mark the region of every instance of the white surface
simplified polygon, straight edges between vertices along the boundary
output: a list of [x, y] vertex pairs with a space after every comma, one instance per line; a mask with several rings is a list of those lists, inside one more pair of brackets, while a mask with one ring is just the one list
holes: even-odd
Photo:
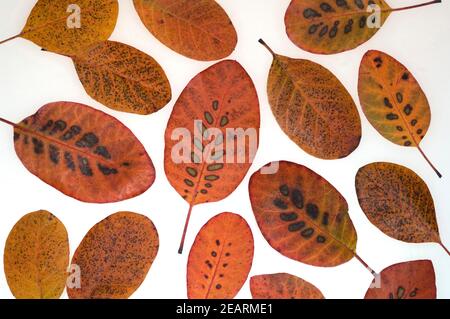
[[[255, 256], [250, 275], [280, 272], [286, 272], [302, 277], [318, 286], [327, 298], [362, 298], [371, 281], [370, 273], [355, 259], [336, 268], [319, 268], [306, 265], [284, 257], [270, 247], [259, 230], [252, 212], [248, 195], [248, 178], [256, 170], [269, 161], [282, 159], [304, 164], [323, 176], [341, 192], [349, 203], [351, 217], [358, 233], [357, 253], [377, 272], [390, 265], [403, 261], [421, 259], [432, 259], [435, 268], [439, 298], [450, 298], [450, 258], [438, 244], [407, 244], [391, 239], [371, 225], [359, 207], [354, 187], [354, 177], [360, 167], [373, 161], [389, 161], [407, 166], [416, 172], [426, 181], [434, 198], [437, 218], [443, 242], [450, 248], [450, 153], [448, 142], [450, 131], [448, 110], [450, 98], [450, 43], [448, 39], [450, 32], [450, 5], [448, 0], [441, 4], [412, 11], [394, 13], [374, 38], [356, 50], [332, 56], [320, 56], [307, 53], [294, 46], [286, 36], [284, 28], [284, 14], [290, 0], [271, 0], [219, 1], [231, 18], [239, 35], [238, 46], [230, 58], [238, 60], [253, 78], [259, 94], [262, 118], [260, 147], [255, 162], [246, 178], [234, 193], [223, 201], [194, 207], [184, 254], [178, 256], [177, 249], [188, 206], [169, 184], [163, 170], [163, 138], [166, 125], [176, 99], [189, 80], [199, 72], [212, 64], [194, 61], [177, 54], [163, 45], [150, 34], [139, 19], [130, 0], [120, 0], [120, 12], [118, 22], [111, 39], [130, 44], [154, 57], [164, 67], [172, 86], [174, 99], [162, 111], [147, 117], [115, 112], [93, 100], [86, 94], [78, 79], [72, 61], [65, 57], [39, 51], [39, 47], [24, 39], [18, 39], [0, 46], [0, 116], [18, 122], [48, 102], [63, 100], [85, 103], [113, 115], [126, 124], [144, 144], [157, 169], [157, 181], [146, 193], [134, 199], [115, 204], [100, 205], [81, 203], [62, 194], [29, 173], [19, 161], [13, 149], [12, 129], [0, 123], [0, 298], [11, 298], [2, 267], [3, 247], [10, 229], [24, 214], [40, 209], [49, 210], [65, 223], [68, 231], [72, 254], [88, 230], [96, 223], [112, 213], [123, 210], [135, 211], [149, 216], [157, 227], [160, 238], [160, 251], [145, 281], [132, 298], [186, 298], [186, 265], [188, 253], [197, 232], [208, 219], [224, 210], [241, 214], [251, 226], [255, 240]], [[423, 142], [423, 148], [445, 177], [439, 180], [417, 151], [392, 144], [380, 136], [370, 125], [361, 112], [363, 135], [361, 143], [357, 150], [346, 159], [331, 161], [319, 160], [306, 154], [283, 134], [271, 113], [266, 94], [266, 80], [272, 57], [256, 40], [263, 38], [276, 52], [293, 57], [310, 59], [327, 67], [334, 72], [357, 102], [357, 77], [360, 59], [368, 49], [377, 49], [389, 53], [407, 66], [420, 82], [429, 99], [433, 115], [430, 129]], [[1, 0], [0, 5], [0, 40], [20, 32], [35, 1]], [[248, 280], [237, 297], [251, 298]], [[391, 1], [393, 8], [406, 5], [405, 1]]]

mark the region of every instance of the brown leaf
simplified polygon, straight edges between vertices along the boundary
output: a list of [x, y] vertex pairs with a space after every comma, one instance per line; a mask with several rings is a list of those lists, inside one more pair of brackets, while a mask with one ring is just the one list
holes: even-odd
[[269, 75], [267, 87], [269, 101], [274, 115], [279, 125], [289, 138], [305, 151], [313, 156], [324, 159], [336, 159], [345, 157], [352, 153], [359, 145], [361, 137], [361, 124], [359, 115], [352, 97], [338, 79], [327, 69], [318, 64], [308, 60], [288, 58], [274, 53], [261, 39], [260, 41], [272, 53], [274, 58]]
[[165, 45], [178, 53], [190, 58], [198, 60], [207, 61], [218, 60], [226, 57], [231, 54], [235, 47], [237, 42], [237, 35], [232, 23], [226, 13], [216, 1], [212, 0], [175, 0], [171, 1], [163, 0], [134, 0], [134, 5], [143, 23], [152, 34]]
[[229, 213], [222, 213], [209, 220], [202, 228], [198, 234], [191, 249], [188, 260], [187, 271], [187, 288], [188, 298], [193, 299], [231, 299], [235, 297], [243, 285], [247, 278], [252, 264], [254, 248], [253, 236], [250, 228], [245, 220], [237, 214]]
[[79, 266], [81, 277], [81, 288], [67, 288], [69, 298], [74, 299], [124, 299], [129, 297], [137, 290], [144, 280], [157, 254], [159, 246], [158, 233], [151, 220], [144, 216], [129, 212], [120, 212], [109, 216], [90, 229], [78, 247], [70, 264]]
[[249, 189], [251, 204], [259, 227], [264, 237], [273, 248], [285, 256], [298, 261], [315, 266], [328, 267], [340, 265], [356, 256], [356, 249], [357, 235], [349, 215], [347, 202], [337, 190], [325, 179], [304, 166], [286, 161], [271, 163], [275, 166], [279, 165], [277, 172], [271, 174], [263, 173], [262, 170], [255, 172], [250, 179]]
[[[375, 288], [369, 288], [365, 296], [365, 299], [436, 299], [436, 295], [435, 272], [431, 261], [427, 260], [419, 260], [395, 264], [383, 270], [380, 275], [380, 286]], [[375, 280], [372, 284], [376, 284]]]
[[6, 241], [4, 253], [4, 268], [7, 281], [11, 291], [16, 298], [21, 299], [58, 299], [64, 291], [67, 277], [67, 269], [69, 261], [69, 245], [67, 232], [65, 227], [58, 218], [46, 211], [38, 211], [26, 215], [17, 222], [11, 231]]
[[81, 81], [88, 94], [94, 99], [111, 108], [120, 111], [146, 115], [158, 111], [171, 100], [171, 91], [170, 84], [163, 69], [153, 58], [130, 46], [117, 42], [105, 41], [96, 44], [88, 49], [82, 51], [72, 58]]
[[253, 299], [324, 299], [324, 297], [320, 291], [320, 290], [310, 283], [298, 277], [285, 273], [278, 273], [276, 274], [272, 274], [253, 276], [250, 281], [250, 287]]

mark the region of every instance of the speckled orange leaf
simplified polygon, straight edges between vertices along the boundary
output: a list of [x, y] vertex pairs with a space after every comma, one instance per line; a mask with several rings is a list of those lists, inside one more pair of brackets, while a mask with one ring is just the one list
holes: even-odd
[[426, 183], [415, 173], [406, 167], [391, 163], [379, 162], [369, 164], [359, 169], [356, 178], [356, 190], [360, 206], [370, 221], [383, 232], [389, 236], [402, 241], [413, 243], [432, 242], [441, 243], [435, 212], [434, 202]]
[[188, 260], [187, 271], [187, 290], [188, 298], [193, 299], [231, 299], [235, 297], [243, 285], [247, 278], [252, 264], [254, 249], [254, 245], [253, 236], [250, 228], [245, 220], [237, 214], [229, 213], [222, 213], [209, 220], [202, 228], [198, 234], [191, 249]]
[[162, 43], [178, 53], [193, 59], [205, 61], [219, 60], [230, 55], [235, 48], [237, 41], [237, 35], [232, 23], [227, 14], [215, 0], [134, 0], [134, 5], [142, 21], [149, 31]]
[[171, 100], [171, 88], [165, 73], [159, 64], [150, 56], [128, 45], [112, 41], [102, 41], [72, 57], [81, 81], [88, 94], [94, 99], [115, 110], [146, 115], [157, 111], [166, 105]]
[[140, 286], [144, 280], [157, 254], [159, 247], [159, 240], [157, 231], [151, 220], [142, 215], [130, 212], [121, 212], [111, 215], [97, 224], [89, 230], [78, 247], [71, 261], [71, 265], [78, 265], [81, 276], [80, 288], [66, 287], [70, 299], [124, 299], [130, 297]]
[[45, 105], [33, 115], [16, 124], [0, 119], [2, 121], [15, 126], [14, 131], [15, 150], [19, 158], [28, 170], [42, 180], [65, 194], [81, 201], [98, 203], [115, 202], [131, 198], [141, 194], [153, 184], [155, 177], [155, 172], [152, 162], [143, 146], [130, 130], [115, 118], [85, 105], [71, 102], [56, 102]]
[[435, 272], [431, 261], [427, 260], [419, 260], [395, 264], [383, 270], [380, 275], [380, 286], [377, 288], [369, 288], [365, 296], [365, 299], [436, 299], [436, 295]]
[[69, 261], [69, 248], [68, 235], [65, 227], [58, 218], [46, 211], [38, 211], [26, 215], [17, 222], [11, 231], [6, 241], [3, 258], [5, 275], [11, 291], [16, 298], [21, 299], [58, 299], [63, 292], [66, 283], [67, 275], [67, 269]]
[[272, 274], [253, 276], [250, 281], [250, 286], [252, 297], [255, 299], [324, 299], [324, 297], [320, 291], [320, 290], [310, 283], [298, 277], [285, 273], [278, 273], [276, 274]]
[[280, 166], [277, 171], [272, 174], [259, 170], [252, 175], [249, 185], [250, 200], [259, 227], [264, 237], [273, 248], [285, 256], [301, 262], [316, 266], [328, 267], [340, 265], [356, 256], [356, 249], [357, 235], [349, 215], [347, 202], [337, 190], [325, 179], [306, 167], [292, 162], [282, 161], [271, 164]]
[[[361, 62], [359, 73], [358, 91], [362, 108], [368, 120], [379, 133], [390, 141], [398, 145], [416, 147], [425, 156], [420, 147], [420, 143], [427, 133], [430, 124], [431, 116], [430, 107], [426, 96], [416, 79], [406, 67], [392, 57], [380, 51], [371, 50], [366, 53]], [[441, 175], [430, 162], [430, 164], [439, 176]]]
[[[258, 146], [260, 119], [259, 103], [255, 87], [250, 77], [237, 61], [225, 60], [214, 65], [202, 72], [192, 79], [181, 94], [175, 105], [165, 132], [165, 170], [168, 180], [175, 189], [189, 204], [191, 208], [195, 205], [202, 203], [219, 201], [228, 196], [242, 181], [250, 166]], [[179, 146], [182, 141], [187, 147], [184, 151], [180, 151]], [[247, 138], [236, 138], [240, 132], [247, 134]]]
[[327, 69], [311, 61], [302, 59], [294, 59], [276, 54], [261, 40], [259, 41], [266, 46], [273, 55], [274, 60], [269, 74], [267, 88], [269, 101], [273, 113], [279, 125], [289, 138], [305, 151], [313, 156], [324, 159], [336, 159], [345, 157], [352, 153], [359, 145], [361, 137], [361, 122], [355, 103], [346, 89], [336, 77]]
[[[285, 17], [286, 33], [293, 43], [302, 49], [313, 53], [322, 54], [331, 54], [338, 53], [353, 49], [364, 43], [374, 36], [383, 25], [392, 12], [405, 10], [440, 2], [442, 0], [437, 0], [423, 4], [393, 9], [383, 0], [327, 0], [323, 1], [313, 0], [292, 0], [288, 8]], [[369, 8], [370, 4], [375, 7]]]

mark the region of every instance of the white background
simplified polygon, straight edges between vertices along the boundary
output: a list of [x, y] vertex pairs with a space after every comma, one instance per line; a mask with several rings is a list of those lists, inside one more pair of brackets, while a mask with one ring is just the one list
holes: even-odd
[[[129, 44], [153, 56], [164, 67], [172, 86], [174, 98], [164, 109], [150, 116], [141, 116], [115, 112], [93, 100], [84, 92], [70, 58], [40, 51], [39, 47], [24, 39], [17, 39], [0, 46], [0, 116], [18, 122], [48, 102], [64, 100], [85, 103], [113, 115], [126, 124], [144, 144], [157, 169], [156, 182], [147, 192], [137, 198], [114, 204], [101, 205], [81, 203], [62, 194], [44, 183], [25, 169], [14, 152], [11, 127], [0, 124], [0, 264], [2, 269], [3, 248], [10, 229], [24, 215], [35, 210], [46, 209], [56, 215], [67, 227], [72, 255], [85, 234], [93, 225], [112, 213], [123, 210], [139, 212], [151, 218], [158, 230], [160, 238], [160, 251], [145, 281], [132, 298], [186, 298], [186, 266], [188, 253], [196, 234], [204, 223], [213, 216], [224, 211], [231, 211], [242, 215], [251, 226], [255, 240], [255, 256], [250, 275], [280, 272], [287, 272], [303, 278], [315, 284], [327, 298], [362, 298], [372, 279], [370, 273], [355, 259], [335, 268], [312, 267], [284, 257], [270, 247], [259, 230], [252, 212], [248, 195], [248, 179], [251, 174], [269, 161], [285, 159], [306, 165], [330, 181], [346, 197], [350, 208], [349, 212], [358, 233], [357, 253], [376, 271], [402, 261], [430, 258], [434, 263], [439, 298], [450, 298], [450, 258], [438, 244], [407, 244], [389, 238], [371, 224], [360, 209], [354, 187], [354, 177], [360, 167], [373, 161], [388, 161], [404, 165], [414, 170], [426, 181], [435, 200], [436, 213], [443, 243], [450, 247], [450, 152], [449, 148], [450, 66], [450, 5], [446, 0], [442, 4], [409, 11], [393, 13], [378, 34], [367, 43], [352, 51], [332, 56], [320, 56], [307, 53], [293, 45], [285, 34], [284, 15], [290, 0], [223, 0], [219, 1], [229, 15], [239, 35], [237, 48], [230, 58], [239, 61], [254, 80], [259, 95], [262, 121], [260, 147], [255, 162], [246, 178], [233, 194], [220, 202], [201, 205], [194, 208], [184, 253], [178, 256], [177, 249], [188, 206], [169, 184], [163, 170], [164, 131], [175, 101], [190, 79], [213, 63], [193, 61], [175, 53], [163, 45], [150, 34], [141, 22], [130, 0], [119, 0], [120, 12], [117, 25], [111, 39]], [[266, 81], [271, 61], [271, 55], [256, 41], [262, 37], [276, 52], [292, 57], [310, 59], [327, 67], [340, 79], [356, 101], [361, 115], [363, 135], [360, 146], [347, 159], [326, 161], [310, 157], [284, 135], [274, 119], [267, 100]], [[445, 177], [439, 180], [416, 149], [396, 146], [383, 138], [372, 128], [361, 112], [357, 95], [358, 62], [369, 48], [385, 51], [405, 64], [417, 78], [428, 97], [432, 110], [431, 127], [422, 144], [423, 148]], [[0, 0], [0, 39], [5, 39], [20, 32], [35, 1]], [[0, 274], [0, 298], [12, 298], [2, 270]], [[248, 280], [236, 297], [251, 298]], [[391, 6], [396, 7], [422, 2], [390, 0]]]

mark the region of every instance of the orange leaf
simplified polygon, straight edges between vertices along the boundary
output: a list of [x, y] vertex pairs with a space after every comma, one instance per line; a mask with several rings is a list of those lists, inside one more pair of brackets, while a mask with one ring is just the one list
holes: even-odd
[[254, 248], [253, 236], [250, 228], [245, 220], [237, 214], [229, 213], [222, 213], [209, 220], [202, 228], [198, 234], [191, 249], [188, 260], [187, 271], [187, 288], [188, 298], [193, 299], [230, 299], [235, 297], [243, 285], [247, 278], [252, 264]]

